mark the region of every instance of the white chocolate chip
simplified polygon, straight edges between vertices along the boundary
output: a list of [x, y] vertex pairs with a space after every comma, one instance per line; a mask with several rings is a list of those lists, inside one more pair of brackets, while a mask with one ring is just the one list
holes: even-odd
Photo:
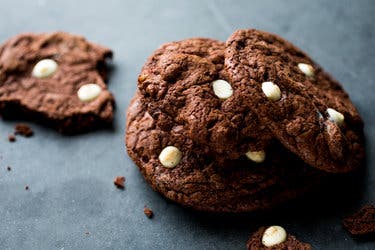
[[275, 84], [272, 82], [263, 82], [262, 85], [262, 89], [264, 93], [269, 100], [276, 101], [280, 100], [281, 96], [281, 92], [279, 87]]
[[299, 63], [298, 66], [298, 67], [305, 75], [310, 77], [314, 76], [314, 69], [311, 65], [303, 63]]
[[265, 151], [248, 151], [246, 154], [247, 158], [257, 163], [260, 163], [264, 161], [265, 159], [265, 155], [266, 157]]
[[326, 110], [329, 116], [329, 119], [336, 123], [336, 124], [341, 125], [344, 123], [344, 116], [343, 114], [339, 112], [334, 109], [330, 108], [326, 108], [328, 109]]
[[166, 146], [162, 151], [159, 156], [159, 160], [162, 165], [167, 168], [173, 168], [177, 165], [178, 165], [182, 157], [182, 155], [181, 151], [177, 148], [173, 146]]
[[34, 66], [34, 67], [32, 71], [32, 76], [39, 78], [45, 78], [50, 76], [56, 71], [58, 66], [56, 62], [54, 60], [50, 59], [44, 59], [40, 61]]
[[212, 84], [213, 90], [216, 96], [217, 96], [221, 99], [226, 99], [233, 95], [233, 90], [231, 86], [227, 81], [223, 80], [216, 80], [212, 82]]
[[93, 100], [97, 98], [100, 94], [102, 90], [102, 89], [98, 84], [90, 83], [88, 84], [86, 84], [80, 87], [77, 93], [79, 99], [83, 102], [88, 102]]
[[262, 239], [262, 244], [267, 247], [270, 247], [281, 243], [285, 241], [287, 237], [287, 233], [286, 233], [285, 229], [279, 226], [270, 226], [264, 231]]

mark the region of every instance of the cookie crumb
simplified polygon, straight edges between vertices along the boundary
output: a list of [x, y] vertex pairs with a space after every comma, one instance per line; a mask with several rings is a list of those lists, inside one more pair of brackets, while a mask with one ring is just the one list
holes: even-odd
[[20, 135], [26, 137], [31, 137], [34, 133], [30, 126], [29, 126], [25, 124], [19, 123], [21, 124], [16, 124], [15, 129], [15, 133], [16, 135]]
[[122, 189], [126, 188], [125, 187], [124, 185], [125, 181], [125, 177], [123, 176], [117, 176], [114, 180], [114, 184], [117, 188]]
[[8, 136], [9, 143], [10, 142], [15, 142], [16, 140], [16, 139], [15, 135], [11, 134]]
[[7, 166], [7, 171], [11, 171], [11, 167], [9, 166]]
[[347, 217], [343, 220], [343, 224], [346, 229], [353, 235], [365, 235], [373, 233], [375, 233], [375, 206], [373, 205], [367, 205], [363, 207], [359, 210], [359, 211]]
[[150, 220], [153, 216], [153, 212], [150, 208], [146, 207], [144, 207], [144, 213]]
[[29, 190], [29, 186], [27, 184], [25, 187], [25, 190]]

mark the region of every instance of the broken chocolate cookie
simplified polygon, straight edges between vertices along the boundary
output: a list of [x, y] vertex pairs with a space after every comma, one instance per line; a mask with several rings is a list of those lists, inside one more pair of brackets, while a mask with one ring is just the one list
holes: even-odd
[[113, 119], [114, 99], [112, 95], [107, 89], [105, 82], [107, 75], [105, 64], [107, 59], [112, 57], [112, 52], [108, 49], [90, 42], [82, 37], [63, 32], [53, 33], [27, 33], [18, 35], [5, 42], [0, 48], [0, 115], [5, 119], [24, 119], [36, 121], [52, 127], [63, 133], [73, 133], [84, 132], [99, 127], [111, 125]]

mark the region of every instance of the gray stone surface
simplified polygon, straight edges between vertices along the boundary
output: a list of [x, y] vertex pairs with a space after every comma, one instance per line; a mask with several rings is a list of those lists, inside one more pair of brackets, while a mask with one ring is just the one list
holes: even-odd
[[[375, 241], [354, 241], [341, 226], [341, 218], [361, 205], [375, 202], [375, 100], [374, 96], [375, 62], [375, 1], [368, 0], [318, 1], [305, 0], [271, 1], [142, 1], [92, 1], [2, 0], [0, 4], [0, 41], [24, 31], [46, 31], [63, 30], [84, 35], [89, 39], [108, 46], [115, 51], [114, 70], [108, 86], [117, 99], [117, 107], [114, 130], [69, 137], [60, 135], [50, 129], [32, 124], [36, 135], [30, 139], [19, 138], [13, 145], [7, 141], [7, 134], [12, 132], [15, 121], [0, 121], [0, 249], [244, 249], [249, 234], [262, 224], [280, 224], [302, 240], [311, 243], [315, 249], [375, 249]], [[204, 36], [224, 40], [237, 28], [254, 27], [279, 34], [298, 45], [343, 83], [365, 120], [367, 140], [367, 174], [363, 178], [361, 191], [353, 191], [348, 182], [345, 188], [339, 188], [332, 194], [327, 194], [325, 199], [317, 198], [304, 200], [268, 214], [228, 216], [209, 215], [193, 212], [170, 203], [151, 190], [125, 152], [123, 140], [126, 108], [136, 88], [137, 74], [149, 54], [162, 43], [195, 36]], [[120, 191], [113, 187], [112, 180], [117, 175], [125, 175], [127, 179], [125, 191]], [[151, 221], [142, 213], [145, 203], [155, 211], [155, 217]], [[10, 172], [6, 171], [7, 164], [14, 169]], [[24, 189], [25, 185], [31, 186], [29, 192]]]

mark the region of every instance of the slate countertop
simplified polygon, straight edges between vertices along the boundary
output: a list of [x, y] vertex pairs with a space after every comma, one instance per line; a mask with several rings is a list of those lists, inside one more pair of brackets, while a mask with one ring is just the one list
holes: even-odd
[[[89, 39], [112, 48], [115, 54], [113, 71], [109, 83], [109, 88], [114, 94], [117, 101], [114, 130], [105, 130], [77, 136], [63, 136], [50, 129], [31, 123], [36, 135], [30, 139], [20, 138], [14, 143], [8, 143], [7, 138], [16, 121], [0, 121], [0, 249], [244, 249], [249, 235], [259, 226], [267, 224], [280, 224], [303, 241], [311, 243], [315, 249], [375, 249], [375, 241], [353, 240], [341, 225], [341, 218], [364, 204], [375, 203], [375, 111], [374, 84], [375, 74], [375, 1], [368, 0], [352, 1], [348, 0], [322, 1], [297, 0], [277, 1], [212, 1], [143, 1], [88, 1], [5, 0], [0, 2], [0, 42], [20, 32], [36, 32], [62, 30], [83, 35]], [[256, 28], [279, 34], [304, 50], [343, 84], [364, 118], [367, 141], [367, 169], [358, 189], [339, 188], [324, 198], [316, 197], [282, 207], [270, 214], [251, 214], [222, 216], [197, 213], [168, 202], [149, 187], [125, 152], [124, 142], [125, 110], [136, 88], [136, 79], [144, 62], [152, 51], [165, 42], [198, 36], [216, 38], [224, 41], [236, 29], [249, 27]], [[122, 192], [114, 187], [112, 181], [117, 174], [127, 176], [126, 189]], [[142, 213], [145, 204], [154, 210], [155, 216], [151, 221]], [[5, 170], [8, 165], [12, 166], [12, 171]], [[31, 188], [26, 192], [25, 184]]]

